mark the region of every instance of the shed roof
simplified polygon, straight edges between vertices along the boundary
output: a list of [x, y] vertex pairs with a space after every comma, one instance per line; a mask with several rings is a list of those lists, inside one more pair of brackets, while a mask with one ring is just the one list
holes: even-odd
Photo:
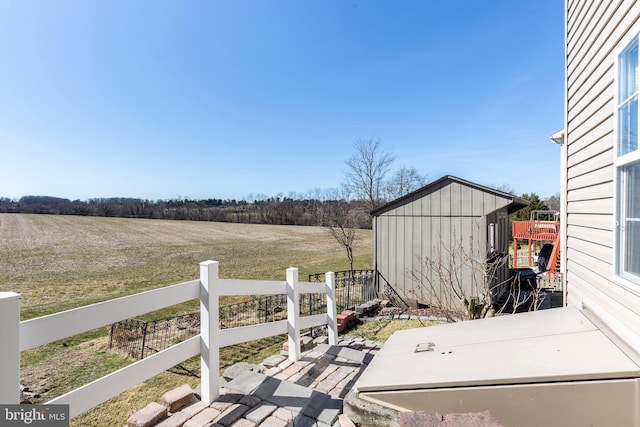
[[421, 192], [425, 194], [444, 183], [456, 182], [463, 185], [468, 186], [474, 189], [501, 197], [509, 201], [508, 210], [509, 215], [529, 205], [527, 200], [512, 194], [481, 185], [450, 175], [446, 175], [408, 194], [390, 202], [370, 212], [370, 215], [377, 216], [389, 210], [399, 206], [420, 196]]

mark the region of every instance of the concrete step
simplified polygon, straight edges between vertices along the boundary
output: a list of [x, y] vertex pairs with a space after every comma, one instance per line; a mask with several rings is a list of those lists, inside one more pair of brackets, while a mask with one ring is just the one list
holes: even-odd
[[248, 371], [226, 384], [225, 388], [246, 394], [250, 394], [274, 405], [290, 410], [294, 416], [294, 420], [308, 418], [317, 420], [319, 425], [333, 426], [342, 411], [342, 399], [299, 385], [264, 375], [264, 374]]
[[325, 344], [321, 344], [316, 347], [315, 351], [319, 352], [323, 352], [334, 356], [349, 360], [356, 363], [368, 365], [371, 360], [372, 360], [373, 356], [372, 354], [363, 352], [359, 350], [354, 349], [344, 346], [340, 346]]

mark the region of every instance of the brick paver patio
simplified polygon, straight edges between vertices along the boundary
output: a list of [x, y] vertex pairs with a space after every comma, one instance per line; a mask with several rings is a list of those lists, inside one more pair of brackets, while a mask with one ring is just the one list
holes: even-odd
[[[381, 347], [383, 343], [352, 337], [342, 337], [337, 346], [321, 344], [309, 351], [303, 352], [301, 360], [293, 362], [280, 354], [267, 359], [255, 370], [247, 370], [223, 385], [219, 399], [209, 405], [198, 400], [196, 395], [183, 387], [167, 393], [159, 404], [153, 403], [132, 415], [127, 424], [131, 427], [202, 427], [206, 426], [243, 427], [299, 427], [313, 426], [322, 427], [335, 426], [348, 427], [353, 424], [342, 413], [342, 400], [351, 389], [362, 371]], [[188, 401], [189, 392], [192, 396], [190, 403], [169, 413], [169, 408], [177, 406], [177, 400]]]

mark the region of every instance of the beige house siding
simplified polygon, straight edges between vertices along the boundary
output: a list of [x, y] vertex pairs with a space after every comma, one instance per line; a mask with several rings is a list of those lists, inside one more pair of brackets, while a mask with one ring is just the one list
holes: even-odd
[[[443, 259], [459, 241], [468, 252], [484, 253], [488, 240], [488, 223], [496, 223], [496, 249], [502, 252], [507, 252], [510, 233], [508, 217], [508, 206], [513, 203], [513, 196], [480, 186], [452, 177], [445, 177], [405, 197], [391, 203], [373, 213], [374, 245], [374, 267], [389, 284], [407, 300], [413, 302], [430, 303], [425, 298], [425, 292], [421, 292], [419, 283], [411, 277], [411, 272], [415, 271], [433, 278], [433, 272], [425, 268], [423, 261], [426, 256], [448, 262]], [[506, 279], [508, 271], [500, 271], [500, 280]], [[471, 272], [467, 271], [462, 273], [471, 276]]]
[[577, 0], [567, 1], [566, 70], [566, 170], [566, 284], [568, 305], [588, 308], [601, 317], [613, 331], [626, 338], [636, 349], [640, 349], [640, 293], [616, 283], [614, 276], [614, 195], [615, 97], [614, 75], [616, 53], [640, 17], [640, 5], [634, 1], [610, 1], [596, 2]]

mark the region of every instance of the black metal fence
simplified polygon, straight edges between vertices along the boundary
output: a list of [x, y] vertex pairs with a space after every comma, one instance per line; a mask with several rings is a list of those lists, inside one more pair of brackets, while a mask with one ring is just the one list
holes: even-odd
[[200, 312], [154, 321], [146, 321], [138, 319], [128, 319], [111, 325], [109, 348], [114, 347], [123, 351], [133, 358], [142, 359], [146, 356], [162, 350], [194, 336], [200, 334]]
[[[378, 297], [378, 292], [376, 284], [376, 270], [347, 270], [345, 271], [339, 271], [335, 272], [336, 282], [336, 299], [338, 311], [355, 307], [355, 306], [369, 301]], [[309, 274], [308, 282], [322, 282], [325, 280], [324, 273]]]
[[[124, 351], [132, 357], [140, 359], [194, 336], [200, 333], [200, 312], [149, 322], [138, 319], [130, 319], [112, 324], [110, 336], [110, 348], [117, 348]], [[287, 295], [278, 295], [252, 296], [251, 300], [233, 304], [219, 308], [220, 329], [226, 329], [252, 325], [287, 319]], [[377, 298], [374, 270], [336, 271], [336, 302], [338, 312]], [[300, 316], [307, 316], [326, 312], [326, 297], [324, 293], [300, 294]], [[309, 275], [309, 282], [321, 282], [325, 280], [323, 273]], [[318, 328], [310, 332], [314, 335], [318, 333]]]
[[383, 287], [382, 296], [390, 302], [392, 306], [406, 308], [410, 306], [395, 289], [394, 287], [390, 285], [386, 278], [379, 273], [377, 276], [379, 283], [378, 287]]
[[258, 324], [287, 319], [287, 295], [265, 295], [267, 296], [254, 295], [251, 300], [233, 304], [219, 308], [220, 329], [225, 329]]

